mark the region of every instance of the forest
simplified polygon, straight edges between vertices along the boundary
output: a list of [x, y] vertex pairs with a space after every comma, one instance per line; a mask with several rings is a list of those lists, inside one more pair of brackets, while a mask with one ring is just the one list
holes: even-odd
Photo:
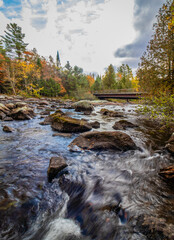
[[147, 92], [152, 96], [165, 96], [165, 98], [174, 92], [174, 19], [174, 10], [173, 1], [167, 1], [159, 11], [156, 22], [153, 27], [153, 35], [141, 59], [135, 76], [133, 76], [132, 70], [127, 64], [123, 64], [119, 67], [115, 67], [111, 64], [107, 67], [103, 76], [91, 74], [85, 74], [82, 68], [76, 66], [72, 67], [68, 60], [65, 66], [61, 66], [59, 52], [55, 50], [56, 62], [52, 56], [47, 59], [39, 54], [35, 48], [31, 50], [27, 49], [28, 43], [24, 42], [25, 35], [23, 32], [22, 28], [15, 23], [8, 24], [4, 33], [0, 38], [0, 93], [28, 96], [33, 96], [37, 97], [41, 96], [54, 97], [59, 97], [81, 99], [92, 99], [93, 97], [92, 92], [99, 91], [121, 89], [133, 89], [133, 91], [142, 91]]

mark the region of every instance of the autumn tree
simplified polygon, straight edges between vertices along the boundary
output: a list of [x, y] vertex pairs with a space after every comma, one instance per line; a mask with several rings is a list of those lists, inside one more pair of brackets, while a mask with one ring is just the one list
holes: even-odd
[[104, 76], [103, 77], [102, 82], [104, 90], [105, 89], [115, 89], [116, 87], [116, 77], [114, 68], [112, 64], [110, 64], [107, 69]]
[[174, 23], [173, 19], [174, 15], [174, 4], [173, 0], [168, 0], [160, 9], [157, 18], [157, 22], [154, 24], [153, 29], [154, 32], [152, 38], [149, 43], [145, 52], [141, 58], [141, 61], [137, 72], [137, 76], [140, 83], [141, 88], [147, 91], [156, 92], [160, 89], [167, 89], [171, 91], [169, 92], [174, 92], [174, 33], [173, 28], [174, 30]]

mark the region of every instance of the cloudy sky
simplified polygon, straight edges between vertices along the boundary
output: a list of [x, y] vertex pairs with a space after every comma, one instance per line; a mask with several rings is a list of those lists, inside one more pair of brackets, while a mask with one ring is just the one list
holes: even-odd
[[39, 54], [45, 57], [51, 55], [55, 58], [58, 49], [63, 67], [68, 60], [72, 66], [76, 65], [83, 68], [85, 72], [96, 72], [102, 75], [106, 67], [111, 63], [117, 67], [123, 63], [127, 63], [135, 70], [140, 57], [144, 51], [152, 33], [152, 26], [159, 8], [161, 7], [165, 0], [0, 0], [0, 35], [4, 34], [7, 23], [14, 22], [18, 24], [26, 35], [25, 42], [29, 43], [28, 48], [31, 49], [36, 48]]

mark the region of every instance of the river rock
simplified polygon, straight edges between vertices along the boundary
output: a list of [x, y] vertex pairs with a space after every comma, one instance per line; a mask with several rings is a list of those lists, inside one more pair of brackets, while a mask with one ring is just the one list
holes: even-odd
[[62, 170], [66, 167], [68, 166], [64, 158], [60, 156], [58, 157], [52, 157], [50, 160], [49, 167], [47, 172], [49, 181], [50, 181]]
[[91, 113], [94, 109], [93, 105], [88, 101], [80, 101], [76, 103], [75, 102], [72, 106], [76, 109], [74, 110], [78, 112], [83, 112], [87, 115]]
[[130, 122], [125, 120], [121, 120], [117, 122], [116, 121], [113, 127], [113, 129], [118, 130], [126, 130], [128, 128], [132, 128], [137, 127], [137, 126]]
[[7, 116], [3, 118], [3, 121], [13, 121], [13, 118]]
[[16, 107], [14, 103], [9, 103], [4, 105], [9, 109], [14, 109]]
[[28, 104], [24, 102], [16, 102], [16, 108], [21, 108], [26, 106]]
[[9, 108], [7, 108], [4, 104], [0, 103], [0, 112], [2, 112], [6, 114], [10, 111]]
[[167, 180], [171, 180], [174, 181], [174, 165], [167, 167], [160, 170], [159, 175], [163, 177], [163, 178]]
[[153, 216], [143, 215], [138, 217], [137, 226], [138, 230], [146, 236], [148, 240], [174, 240], [174, 228], [173, 224], [167, 223], [165, 219], [158, 216]]
[[0, 111], [0, 120], [3, 120], [6, 116], [6, 114], [4, 112]]
[[54, 113], [55, 114], [50, 115], [51, 123], [51, 127], [55, 130], [62, 132], [70, 133], [77, 132], [83, 132], [88, 131], [92, 129], [90, 125], [85, 121], [77, 119], [72, 118], [67, 116], [61, 111], [59, 110]]
[[5, 125], [4, 127], [3, 125], [3, 131], [6, 132], [13, 132], [14, 130], [14, 129], [10, 127]]
[[100, 128], [100, 123], [97, 121], [93, 121], [95, 122], [90, 122], [89, 125], [93, 128], [98, 129], [96, 128]]
[[30, 120], [33, 116], [34, 118], [35, 114], [33, 110], [33, 109], [30, 108], [25, 106], [25, 107], [13, 109], [10, 115], [14, 120]]
[[105, 116], [114, 117], [123, 117], [123, 114], [119, 112], [110, 110], [104, 108], [100, 110], [100, 113]]
[[137, 148], [130, 136], [125, 133], [121, 132], [110, 131], [102, 132], [95, 131], [91, 132], [85, 133], [82, 134], [72, 141], [72, 142], [69, 146], [70, 150], [72, 150], [76, 149], [76, 146], [81, 149], [90, 150], [106, 150], [111, 149], [119, 151], [135, 150]]
[[170, 153], [174, 154], [174, 133], [173, 133], [167, 142], [166, 146], [165, 147]]
[[49, 102], [45, 100], [43, 100], [37, 103], [40, 105], [49, 105]]

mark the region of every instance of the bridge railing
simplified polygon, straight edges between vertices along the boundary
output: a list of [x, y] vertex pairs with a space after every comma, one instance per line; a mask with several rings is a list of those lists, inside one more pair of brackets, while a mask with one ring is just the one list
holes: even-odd
[[109, 94], [124, 93], [139, 93], [136, 89], [130, 88], [132, 89], [116, 89], [112, 90], [114, 89], [109, 89], [97, 91], [96, 91], [92, 94]]

